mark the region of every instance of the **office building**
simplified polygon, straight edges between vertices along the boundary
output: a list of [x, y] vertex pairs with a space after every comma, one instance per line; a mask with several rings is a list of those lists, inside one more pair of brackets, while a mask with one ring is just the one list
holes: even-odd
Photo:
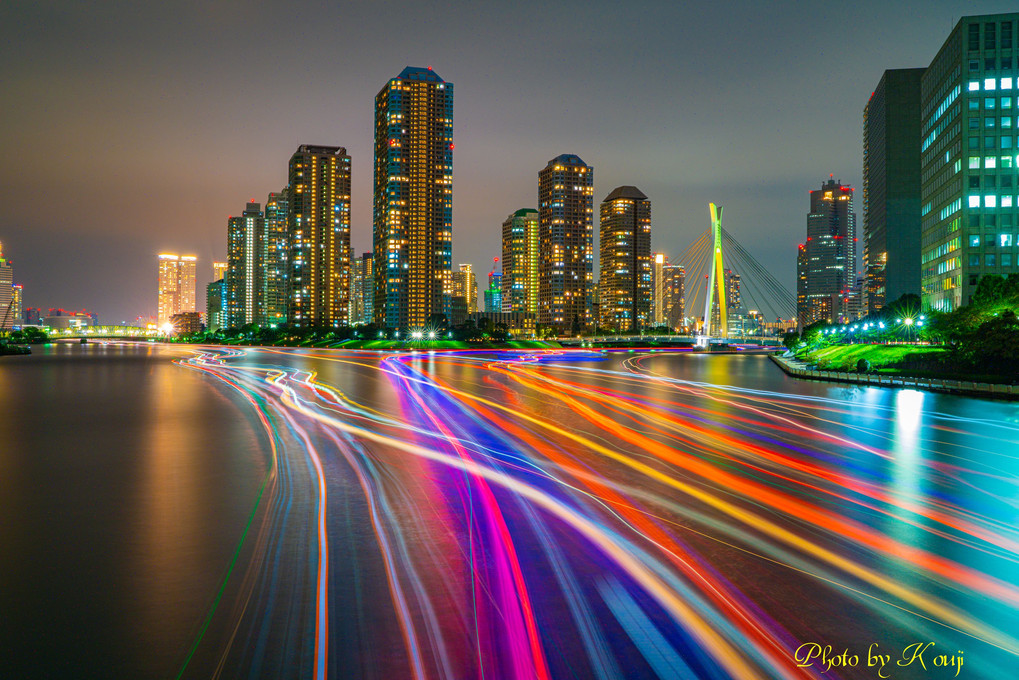
[[563, 154], [551, 160], [539, 173], [539, 280], [538, 323], [544, 326], [550, 326], [560, 333], [569, 333], [592, 325], [591, 309], [594, 284], [593, 273], [594, 257], [593, 234], [593, 169], [576, 155]]
[[802, 300], [797, 311], [801, 328], [817, 321], [844, 322], [850, 320], [850, 295], [857, 278], [856, 263], [856, 232], [855, 215], [852, 210], [853, 189], [838, 182], [831, 176], [819, 189], [810, 191], [810, 209], [807, 219], [807, 238], [796, 263], [804, 269], [798, 272], [798, 296], [802, 292]]
[[616, 332], [636, 332], [649, 325], [650, 319], [652, 276], [651, 257], [651, 206], [647, 196], [634, 186], [621, 186], [610, 192], [600, 205], [600, 277], [599, 282], [600, 326]]
[[459, 299], [463, 299], [464, 315], [473, 314], [478, 313], [477, 281], [471, 264], [460, 264], [457, 271], [452, 273], [454, 306], [459, 303], [455, 302]]
[[863, 314], [873, 313], [905, 293], [920, 294], [920, 228], [921, 224], [920, 185], [920, 111], [921, 80], [925, 68], [886, 70], [864, 110], [863, 235], [863, 274], [865, 278], [860, 302]]
[[26, 308], [24, 314], [24, 323], [27, 325], [33, 325], [37, 326], [41, 325], [42, 319], [41, 308]]
[[162, 327], [170, 323], [170, 317], [175, 314], [187, 311], [195, 311], [196, 299], [196, 270], [197, 258], [193, 256], [182, 256], [166, 253], [158, 255], [157, 324]]
[[435, 314], [450, 315], [452, 295], [452, 236], [453, 86], [429, 68], [407, 67], [396, 77], [388, 81], [375, 97], [375, 117], [373, 236], [375, 290], [374, 311], [376, 324], [393, 328], [424, 328]]
[[228, 217], [228, 267], [225, 279], [226, 286], [227, 326], [235, 328], [250, 324], [265, 325], [262, 285], [264, 273], [264, 216], [258, 203], [249, 202], [240, 216]]
[[265, 206], [264, 215], [264, 228], [261, 253], [263, 271], [261, 276], [262, 324], [273, 327], [287, 323], [287, 296], [288, 256], [289, 246], [287, 221], [289, 204], [287, 187], [279, 192], [269, 192]]
[[301, 327], [337, 327], [349, 324], [351, 159], [343, 147], [329, 146], [301, 145], [289, 161], [288, 204], [288, 324]]
[[502, 225], [502, 298], [505, 312], [537, 314], [538, 302], [539, 234], [539, 214], [537, 210], [524, 208], [516, 211], [508, 216]]
[[229, 266], [229, 262], [213, 262], [212, 265], [213, 274], [212, 281], [216, 281], [225, 279], [227, 270]]
[[1019, 162], [1016, 140], [1019, 133], [1019, 59], [1016, 42], [1019, 13], [961, 17], [921, 78], [921, 169], [921, 296], [924, 307], [948, 312], [968, 303], [982, 275], [1016, 273], [1017, 203], [1016, 169]]

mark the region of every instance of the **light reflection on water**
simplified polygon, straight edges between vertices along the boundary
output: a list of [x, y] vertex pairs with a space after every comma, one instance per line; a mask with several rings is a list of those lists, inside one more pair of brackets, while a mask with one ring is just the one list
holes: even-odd
[[[139, 675], [206, 677], [219, 666], [230, 676], [315, 676], [315, 669], [361, 677], [566, 677], [648, 677], [668, 671], [695, 676], [780, 676], [797, 672], [790, 654], [802, 641], [819, 640], [841, 647], [902, 646], [918, 636], [963, 649], [974, 674], [1009, 668], [1014, 652], [1018, 595], [1014, 586], [1016, 531], [1015, 405], [909, 391], [790, 380], [763, 357], [623, 353], [421, 353], [410, 355], [302, 350], [212, 350], [185, 367], [168, 364], [169, 349], [109, 347], [61, 348], [0, 373], [0, 385], [42, 386], [13, 428], [18, 455], [0, 453], [0, 471], [12, 470], [18, 489], [33, 484], [53, 490], [45, 502], [0, 490], [0, 516], [23, 517], [41, 535], [54, 526], [99, 526], [95, 573], [127, 575], [130, 597], [99, 604], [95, 588], [81, 594], [95, 631], [84, 639], [100, 651], [90, 656], [58, 634], [49, 655], [95, 660], [114, 647], [138, 650], [123, 667]], [[92, 429], [77, 430], [108, 453], [86, 472], [90, 487], [68, 494], [68, 480], [26, 468], [26, 454], [36, 455], [62, 435], [38, 429], [60, 394], [73, 395]], [[16, 550], [52, 561], [86, 548], [71, 542], [41, 554], [30, 533], [0, 529]], [[322, 548], [312, 518], [328, 498], [328, 594], [315, 592]], [[101, 513], [69, 515], [75, 498], [100, 499]], [[0, 578], [24, 579], [24, 567], [0, 554]], [[0, 604], [31, 619], [33, 598], [8, 599]], [[36, 639], [32, 627], [0, 630], [23, 642]], [[57, 591], [68, 592], [71, 575], [55, 570]], [[272, 468], [266, 442], [278, 441], [279, 459]], [[327, 623], [317, 627], [314, 616], [328, 609]], [[28, 593], [43, 582], [27, 579]]]

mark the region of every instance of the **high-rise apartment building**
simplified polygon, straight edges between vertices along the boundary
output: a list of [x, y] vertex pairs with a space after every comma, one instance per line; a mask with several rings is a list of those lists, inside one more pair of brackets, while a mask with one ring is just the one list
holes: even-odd
[[855, 215], [852, 210], [853, 189], [838, 182], [831, 177], [819, 189], [810, 191], [810, 209], [807, 219], [807, 239], [796, 261], [805, 268], [797, 274], [802, 283], [803, 302], [799, 304], [798, 315], [801, 327], [817, 321], [846, 322], [850, 317], [850, 297], [857, 278], [856, 263], [856, 230]]
[[0, 330], [8, 330], [13, 327], [15, 319], [13, 305], [13, 264], [3, 256], [2, 243], [0, 243]]
[[288, 259], [289, 244], [287, 223], [289, 202], [286, 187], [282, 191], [268, 193], [264, 214], [264, 236], [262, 240], [262, 262], [261, 293], [263, 308], [262, 323], [271, 327], [287, 323], [287, 301]]
[[373, 323], [374, 317], [373, 306], [374, 308], [374, 256], [372, 252], [362, 253], [359, 261], [359, 265], [361, 274], [361, 287], [358, 292], [361, 299], [362, 315], [359, 321], [364, 324], [369, 324]]
[[563, 154], [551, 160], [539, 173], [539, 276], [538, 323], [554, 327], [560, 332], [567, 332], [590, 325], [594, 321], [591, 317], [594, 255], [593, 236], [593, 169], [576, 155]]
[[675, 330], [681, 330], [686, 326], [685, 309], [685, 268], [679, 264], [666, 264], [662, 266], [663, 310], [664, 324]]
[[197, 260], [196, 256], [179, 256], [175, 254], [159, 254], [158, 262], [157, 323], [161, 328], [170, 323], [170, 317], [179, 313], [196, 311], [196, 270]]
[[229, 266], [229, 262], [213, 262], [212, 264], [213, 276], [212, 281], [224, 280]]
[[374, 312], [376, 324], [394, 328], [424, 328], [433, 314], [450, 314], [452, 294], [452, 236], [453, 86], [429, 68], [407, 67], [396, 77], [388, 81], [375, 97], [375, 117], [373, 239], [375, 288]]
[[662, 253], [654, 253], [652, 263], [651, 325], [655, 327], [659, 327], [665, 324], [665, 319], [663, 301], [663, 268], [667, 260], [666, 256]]
[[878, 311], [886, 304], [906, 293], [920, 294], [920, 233], [921, 219], [920, 186], [920, 103], [922, 68], [886, 70], [864, 109], [863, 233], [863, 273], [865, 277], [860, 304], [864, 315]]
[[196, 302], [196, 289], [197, 257], [190, 255], [181, 255], [179, 259], [179, 281], [178, 285], [179, 295], [179, 306], [178, 313], [194, 312], [197, 311]]
[[650, 319], [652, 276], [651, 255], [651, 206], [647, 196], [634, 186], [621, 186], [610, 192], [600, 205], [600, 326], [619, 332], [635, 332], [649, 325]]
[[237, 328], [249, 324], [265, 325], [262, 283], [265, 271], [264, 254], [264, 216], [258, 203], [249, 202], [240, 216], [228, 217], [228, 267], [225, 279], [227, 314], [227, 326]]
[[459, 264], [458, 271], [453, 272], [452, 276], [453, 280], [453, 295], [454, 299], [464, 299], [464, 314], [474, 314], [478, 312], [477, 281], [471, 263]]
[[961, 17], [921, 78], [920, 114], [921, 230], [921, 294], [924, 307], [948, 312], [968, 303], [982, 275], [1018, 273], [1016, 245], [1019, 234], [1017, 184], [1019, 117], [1019, 54], [1016, 42], [1019, 13]]
[[226, 283], [224, 279], [220, 279], [210, 282], [207, 286], [207, 295], [206, 326], [209, 331], [215, 331], [221, 328], [227, 328]]
[[349, 323], [351, 160], [344, 147], [301, 145], [289, 160], [287, 229], [289, 246], [288, 258], [287, 315], [289, 324], [304, 327], [339, 327]]
[[524, 208], [516, 211], [508, 216], [502, 225], [502, 296], [504, 311], [512, 313], [524, 313], [537, 314], [538, 304], [539, 234], [539, 214], [537, 210]]
[[23, 308], [23, 286], [19, 284], [13, 284], [12, 289], [12, 297], [10, 317], [13, 321], [13, 325], [22, 326]]

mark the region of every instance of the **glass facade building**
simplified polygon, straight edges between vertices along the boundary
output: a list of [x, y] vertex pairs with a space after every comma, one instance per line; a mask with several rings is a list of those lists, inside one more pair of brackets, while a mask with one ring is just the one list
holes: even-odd
[[874, 313], [906, 293], [920, 294], [920, 243], [921, 239], [920, 202], [920, 108], [921, 80], [925, 68], [886, 70], [864, 110], [863, 203], [863, 261], [862, 314]]
[[1017, 201], [1016, 170], [1019, 160], [1016, 142], [1019, 126], [1019, 54], [1016, 43], [1019, 13], [962, 17], [921, 78], [921, 279], [923, 304], [927, 308], [950, 311], [968, 303], [982, 275], [1016, 273]]
[[375, 97], [373, 240], [375, 289], [373, 311], [376, 324], [392, 328], [425, 328], [433, 314], [451, 315], [452, 287], [452, 212], [453, 126], [453, 86], [429, 68], [407, 67], [396, 77], [388, 81]]

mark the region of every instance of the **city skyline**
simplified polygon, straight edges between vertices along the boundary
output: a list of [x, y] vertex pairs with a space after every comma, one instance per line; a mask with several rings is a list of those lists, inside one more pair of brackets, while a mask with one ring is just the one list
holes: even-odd
[[[534, 203], [533, 169], [560, 152], [576, 153], [599, 170], [596, 195], [624, 183], [637, 183], [656, 205], [654, 250], [675, 255], [706, 227], [702, 206], [711, 200], [727, 206], [727, 228], [765, 258], [779, 262], [778, 278], [793, 289], [795, 263], [780, 255], [799, 242], [802, 189], [833, 172], [856, 189], [862, 186], [862, 110], [884, 69], [926, 66], [960, 15], [1007, 11], [1008, 2], [924, 3], [920, 15], [905, 5], [872, 12], [875, 3], [847, 8], [847, 27], [839, 35], [812, 36], [809, 18], [792, 6], [765, 7], [739, 3], [715, 8], [684, 8], [645, 2], [643, 13], [593, 4], [572, 39], [557, 45], [552, 38], [578, 5], [553, 6], [531, 25], [534, 40], [555, 44], [546, 57], [517, 52], [507, 8], [484, 4], [434, 13], [410, 6], [400, 35], [404, 49], [391, 51], [359, 37], [341, 48], [357, 66], [339, 74], [313, 69], [294, 80], [298, 58], [262, 44], [242, 46], [243, 27], [266, 20], [267, 8], [257, 6], [236, 16], [220, 9], [181, 10], [171, 32], [158, 7], [119, 12], [116, 5], [88, 9], [6, 6], [1, 10], [12, 67], [11, 95], [18, 103], [1, 135], [10, 152], [0, 168], [4, 182], [0, 234], [17, 260], [28, 307], [93, 307], [105, 318], [123, 320], [153, 313], [148, 259], [160, 252], [196, 252], [203, 262], [226, 259], [221, 224], [243, 198], [266, 195], [286, 182], [278, 163], [300, 143], [343, 144], [353, 158], [351, 244], [357, 253], [371, 246], [372, 96], [380, 83], [408, 64], [432, 65], [458, 87], [453, 260], [482, 266], [499, 247], [499, 226], [508, 211]], [[238, 125], [229, 103], [265, 82], [286, 82], [284, 90]], [[624, 73], [648, 93], [640, 107], [602, 100], [600, 85]], [[601, 54], [591, 38], [623, 20], [640, 34]], [[344, 8], [344, 18], [361, 22], [367, 35], [386, 22], [382, 7]], [[101, 254], [129, 262], [116, 281], [99, 265]], [[233, 56], [209, 70], [201, 60], [236, 42]], [[818, 101], [805, 83], [840, 83]], [[327, 31], [341, 20], [327, 10], [314, 31]], [[64, 158], [57, 171], [37, 161], [52, 152]], [[301, 112], [291, 111], [288, 100], [311, 96]], [[890, 34], [888, 27], [909, 24], [909, 35]], [[173, 209], [146, 211], [143, 205], [157, 201]], [[234, 159], [227, 174], [217, 161], [225, 156]], [[845, 133], [838, 138], [823, 133], [834, 126]], [[200, 275], [198, 308], [207, 281]]]

